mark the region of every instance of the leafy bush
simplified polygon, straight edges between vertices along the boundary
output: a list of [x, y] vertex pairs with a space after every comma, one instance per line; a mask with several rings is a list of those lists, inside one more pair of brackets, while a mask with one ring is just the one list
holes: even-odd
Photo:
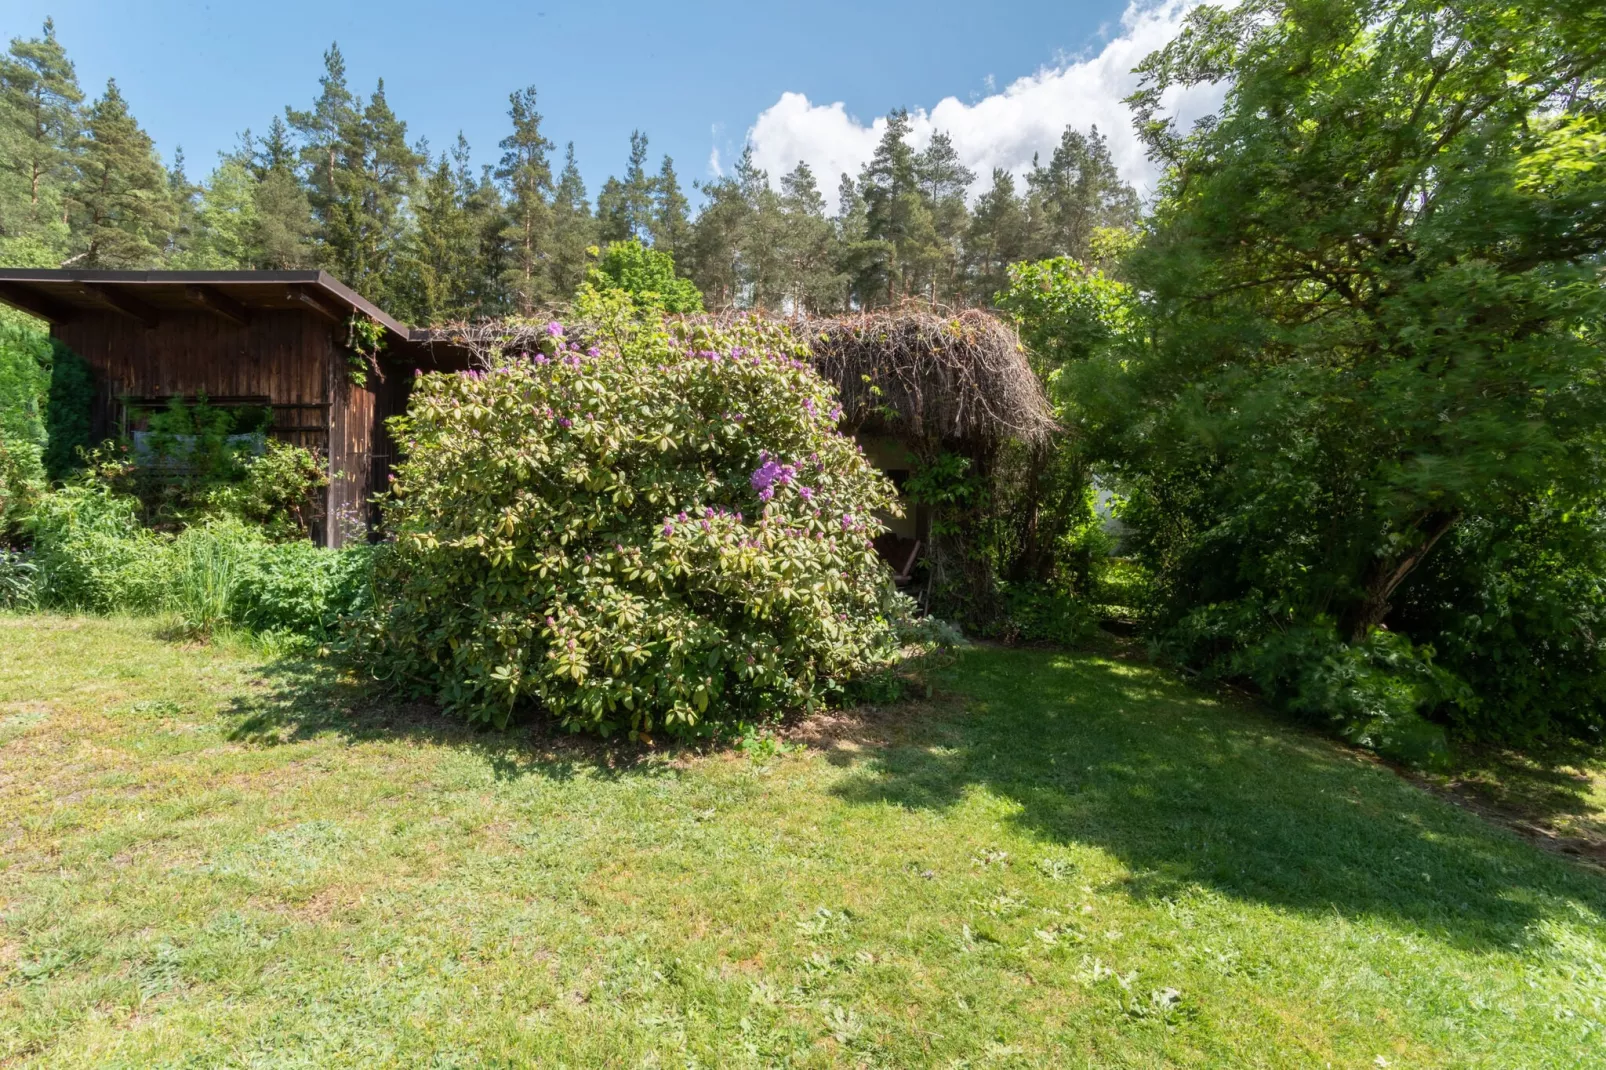
[[637, 240], [611, 243], [589, 274], [587, 285], [598, 291], [618, 290], [627, 294], [639, 309], [657, 309], [674, 314], [703, 312], [702, 296], [691, 280], [677, 276], [672, 255], [645, 246]]
[[43, 488], [45, 475], [43, 458], [46, 441], [44, 405], [48, 390], [51, 347], [49, 338], [38, 331], [16, 325], [0, 324], [0, 547], [14, 534], [34, 499]]
[[0, 547], [0, 610], [20, 610], [33, 608], [37, 603], [37, 567], [26, 553]]
[[1439, 662], [1467, 681], [1482, 700], [1477, 704], [1445, 711], [1456, 733], [1470, 739], [1523, 745], [1569, 739], [1598, 743], [1606, 736], [1606, 509], [1599, 504], [1567, 510], [1546, 498], [1527, 510], [1495, 518], [1471, 518], [1463, 523], [1396, 597], [1398, 626], [1408, 634], [1429, 639], [1437, 649]]
[[53, 608], [103, 613], [177, 613], [189, 630], [200, 635], [227, 628], [288, 632], [318, 640], [330, 638], [341, 620], [367, 603], [373, 547], [359, 543], [334, 552], [303, 541], [282, 542], [260, 527], [229, 517], [213, 518], [172, 535], [149, 530], [139, 522], [139, 502], [92, 480], [78, 480], [42, 498], [31, 520], [36, 603]]
[[626, 295], [593, 294], [580, 302], [594, 344], [575, 341], [556, 323], [543, 350], [525, 361], [502, 356], [485, 372], [425, 375], [393, 428], [408, 452], [384, 511], [396, 544], [376, 565], [377, 606], [354, 636], [352, 651], [375, 676], [440, 699], [472, 720], [504, 725], [520, 702], [537, 702], [571, 731], [691, 734], [831, 698], [846, 679], [891, 660], [903, 605], [868, 540], [882, 529], [875, 514], [896, 508], [893, 489], [837, 429], [832, 390], [807, 366], [805, 348], [784, 328], [754, 320], [728, 330], [634, 313]]
[[1414, 765], [1439, 766], [1449, 757], [1444, 729], [1426, 719], [1429, 714], [1477, 702], [1461, 679], [1435, 664], [1433, 648], [1414, 646], [1405, 636], [1378, 628], [1359, 641], [1345, 642], [1331, 618], [1319, 618], [1311, 623], [1293, 623], [1269, 606], [1236, 602], [1197, 608], [1161, 636], [1160, 649], [1175, 661], [1203, 666], [1208, 676], [1251, 680], [1273, 706], [1329, 730], [1352, 743]]
[[52, 607], [97, 612], [156, 613], [167, 606], [173, 574], [170, 541], [140, 524], [138, 501], [96, 481], [73, 482], [39, 500], [25, 525], [34, 545], [34, 560], [39, 570], [40, 603]]
[[271, 539], [290, 541], [305, 539], [310, 530], [316, 491], [327, 485], [327, 474], [321, 458], [305, 448], [270, 440], [260, 455], [244, 458], [236, 478], [218, 483], [207, 489], [201, 503], [204, 515], [231, 517], [259, 526]]

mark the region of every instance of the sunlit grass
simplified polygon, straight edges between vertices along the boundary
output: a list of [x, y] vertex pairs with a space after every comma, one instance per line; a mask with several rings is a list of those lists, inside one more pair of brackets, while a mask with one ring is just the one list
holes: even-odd
[[358, 1066], [654, 1065], [1295, 1066], [1606, 1066], [1606, 884], [1319, 738], [1193, 692], [1146, 668], [1097, 657], [990, 649], [965, 654], [931, 703], [811, 724], [806, 745], [689, 755], [467, 731], [427, 709], [376, 707], [314, 665], [266, 661], [244, 641], [178, 644], [149, 622], [0, 616], [0, 1064], [60, 1067], [181, 1065]]

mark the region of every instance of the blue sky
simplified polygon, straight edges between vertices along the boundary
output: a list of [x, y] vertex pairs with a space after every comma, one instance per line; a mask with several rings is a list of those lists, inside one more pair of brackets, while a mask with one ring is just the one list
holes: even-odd
[[192, 178], [200, 178], [246, 126], [260, 132], [286, 104], [303, 107], [316, 95], [324, 50], [338, 40], [353, 89], [365, 95], [382, 76], [394, 110], [439, 151], [462, 129], [478, 162], [491, 162], [504, 131], [508, 92], [534, 83], [549, 138], [559, 145], [573, 139], [591, 194], [607, 175], [622, 171], [632, 128], [648, 132], [653, 163], [671, 153], [684, 182], [709, 177], [715, 159], [727, 167], [753, 130], [760, 157], [776, 174], [807, 156], [832, 194], [838, 170], [852, 170], [875, 138], [874, 118], [899, 105], [931, 118], [915, 132], [918, 141], [939, 125], [975, 128], [956, 138], [978, 172], [1002, 165], [1019, 171], [1070, 120], [1122, 126], [1120, 75], [1174, 24], [1181, 0], [1144, 14], [1111, 0], [1077, 3], [842, 3], [571, 3], [543, 0], [520, 4], [328, 3], [277, 0], [274, 4], [7, 0], [0, 32], [31, 37], [49, 14], [87, 92], [96, 95], [112, 75], [165, 157], [182, 144]]

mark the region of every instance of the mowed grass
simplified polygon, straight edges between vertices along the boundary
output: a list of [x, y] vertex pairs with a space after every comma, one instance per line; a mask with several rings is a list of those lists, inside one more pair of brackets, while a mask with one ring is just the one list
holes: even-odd
[[175, 645], [149, 622], [0, 617], [0, 1063], [9, 1066], [1087, 1066], [1580, 1067], [1606, 1063], [1606, 882], [1318, 738], [1239, 705], [1219, 703], [1142, 666], [1095, 656], [987, 649], [963, 654], [930, 702], [811, 723], [797, 750], [658, 753], [466, 730], [428, 710], [377, 706], [315, 666], [268, 663], [243, 647]]

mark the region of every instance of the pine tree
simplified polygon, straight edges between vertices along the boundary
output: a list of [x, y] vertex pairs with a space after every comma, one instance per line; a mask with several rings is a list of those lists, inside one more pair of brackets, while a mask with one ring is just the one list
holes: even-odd
[[874, 274], [870, 269], [872, 259], [880, 255], [880, 244], [869, 242], [867, 209], [857, 182], [850, 174], [842, 172], [838, 185], [838, 213], [832, 220], [835, 242], [837, 272], [843, 280], [845, 308], [867, 308], [872, 302], [863, 289], [865, 281]]
[[574, 293], [585, 278], [590, 261], [589, 249], [596, 243], [596, 223], [592, 216], [584, 183], [577, 164], [573, 142], [569, 142], [566, 147], [565, 162], [553, 199], [551, 252], [547, 262], [550, 293], [565, 297]]
[[1130, 227], [1136, 224], [1140, 208], [1136, 192], [1120, 178], [1104, 138], [1094, 126], [1087, 136], [1068, 126], [1046, 167], [1040, 166], [1036, 160], [1028, 177], [1033, 223], [1038, 242], [1033, 257], [1068, 256], [1085, 260], [1089, 254], [1095, 227]]
[[200, 232], [199, 209], [203, 188], [189, 180], [186, 171], [186, 161], [182, 146], [176, 146], [173, 163], [167, 170], [167, 184], [175, 215], [171, 233], [162, 252], [162, 259], [175, 265], [184, 263], [188, 253], [204, 240]]
[[984, 306], [990, 304], [994, 295], [1008, 286], [1008, 265], [1027, 259], [1031, 251], [1033, 239], [1025, 202], [1018, 194], [1014, 177], [1006, 170], [994, 168], [991, 187], [978, 200], [971, 218], [965, 244], [967, 285], [965, 296], [968, 304]]
[[[663, 159], [660, 171], [653, 184], [653, 207], [649, 230], [652, 247], [673, 257], [680, 257], [686, 252], [690, 234], [689, 204], [680, 187], [672, 159], [666, 155]], [[677, 263], [678, 270], [685, 275], [686, 266]]]
[[931, 212], [920, 187], [916, 155], [906, 141], [911, 127], [907, 111], [899, 109], [888, 117], [887, 129], [857, 183], [866, 208], [866, 236], [856, 286], [863, 298], [875, 304], [892, 304], [924, 288], [939, 255], [939, 242]]
[[321, 262], [358, 292], [383, 307], [392, 296], [398, 277], [395, 270], [405, 239], [405, 199], [416, 180], [423, 156], [406, 143], [406, 126], [389, 107], [382, 79], [365, 105], [345, 89], [343, 65], [337, 46], [327, 53], [323, 94], [310, 112], [288, 112], [290, 124], [303, 134], [304, 144], [302, 152]]
[[544, 266], [550, 234], [552, 179], [547, 153], [552, 146], [540, 133], [541, 116], [536, 110], [536, 91], [533, 86], [511, 94], [509, 114], [514, 131], [499, 143], [504, 152], [496, 174], [507, 192], [508, 220], [504, 235], [512, 260], [504, 281], [522, 315], [529, 315], [548, 294], [549, 275]]
[[257, 232], [257, 267], [274, 270], [304, 269], [314, 262], [312, 239], [314, 221], [308, 193], [295, 173], [296, 154], [286, 125], [279, 117], [275, 117], [265, 138], [253, 144], [248, 163], [257, 179], [253, 192]]
[[8, 53], [0, 59], [0, 238], [7, 262], [56, 262], [68, 242], [62, 197], [73, 176], [72, 158], [79, 142], [81, 93], [73, 67], [56, 37], [52, 21], [45, 20], [42, 38], [12, 40]]
[[327, 233], [342, 196], [337, 181], [343, 144], [360, 123], [362, 103], [347, 89], [344, 60], [336, 42], [324, 55], [325, 72], [320, 79], [321, 93], [311, 109], [302, 112], [286, 108], [286, 119], [301, 141], [300, 160], [320, 246], [328, 245]]
[[735, 180], [747, 209], [745, 222], [738, 244], [740, 295], [737, 303], [747, 307], [772, 310], [781, 308], [786, 300], [788, 287], [787, 256], [784, 248], [786, 225], [780, 198], [770, 186], [767, 173], [753, 162], [750, 144], [744, 151], [735, 169]]
[[844, 304], [844, 279], [836, 267], [837, 250], [832, 225], [825, 215], [825, 204], [812, 171], [805, 162], [800, 161], [795, 169], [782, 178], [780, 205], [784, 226], [782, 238], [782, 258], [784, 303], [786, 310], [795, 315], [836, 311]]
[[189, 241], [169, 260], [172, 267], [202, 270], [256, 269], [262, 264], [261, 227], [257, 209], [259, 180], [249, 163], [245, 153], [226, 155], [200, 190]]
[[248, 130], [244, 139], [251, 146], [249, 161], [258, 178], [262, 179], [275, 170], [293, 171], [296, 161], [296, 154], [290, 132], [283, 119], [275, 115], [270, 125], [268, 135], [260, 140], [252, 141]]
[[453, 154], [442, 153], [419, 185], [413, 205], [414, 227], [409, 237], [404, 263], [405, 299], [392, 311], [417, 323], [432, 324], [469, 319], [480, 310], [476, 285], [481, 256], [481, 240], [471, 202], [476, 190], [467, 166], [469, 148], [460, 133]]
[[156, 155], [152, 141], [133, 118], [113, 79], [102, 96], [86, 111], [86, 137], [68, 199], [73, 241], [78, 251], [71, 261], [86, 267], [142, 268], [156, 263], [170, 239], [176, 218], [166, 173]]
[[737, 304], [743, 293], [743, 277], [741, 249], [751, 212], [740, 185], [734, 177], [726, 176], [697, 186], [707, 200], [693, 226], [689, 261], [686, 267], [709, 308], [727, 309]]
[[927, 283], [927, 296], [932, 301], [955, 301], [962, 298], [961, 262], [963, 257], [962, 245], [969, 218], [965, 198], [966, 192], [975, 179], [975, 173], [964, 166], [947, 132], [937, 132], [927, 148], [914, 159], [915, 172], [925, 206], [930, 213], [935, 239]]
[[610, 177], [599, 194], [597, 208], [599, 237], [602, 242], [641, 240], [650, 237], [653, 207], [653, 179], [645, 173], [648, 139], [640, 130], [631, 133], [631, 149], [625, 175], [622, 180]]

